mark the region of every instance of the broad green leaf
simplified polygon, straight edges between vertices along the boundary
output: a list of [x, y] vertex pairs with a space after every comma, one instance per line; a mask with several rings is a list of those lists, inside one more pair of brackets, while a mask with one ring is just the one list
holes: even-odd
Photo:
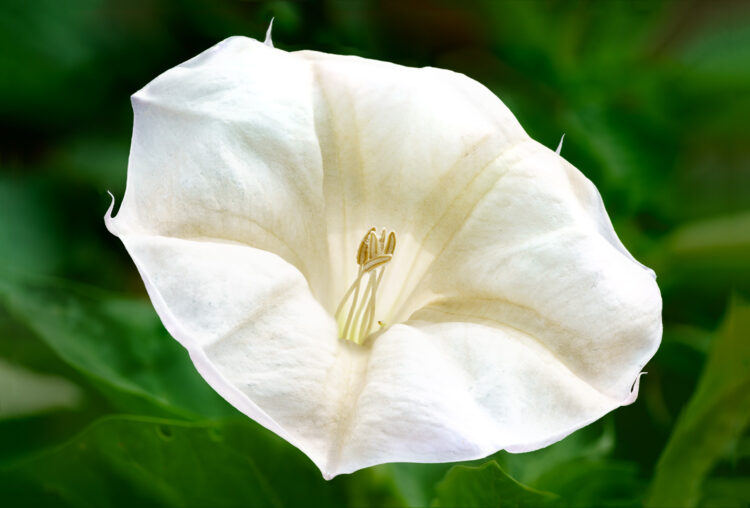
[[740, 436], [750, 417], [750, 342], [747, 337], [750, 326], [750, 306], [735, 298], [730, 307], [729, 313], [715, 339], [708, 361], [695, 392], [688, 404], [681, 414], [668, 443], [659, 460], [647, 502], [647, 506], [696, 506], [700, 499], [702, 482], [713, 466], [725, 452]]
[[592, 507], [599, 508], [611, 506], [640, 506], [644, 487], [643, 483], [638, 476], [638, 468], [635, 463], [629, 462], [603, 459], [597, 460], [581, 459], [562, 464], [549, 470], [535, 482], [534, 487], [554, 492], [560, 496], [560, 506]]
[[377, 466], [373, 469], [380, 472], [384, 477], [388, 478], [393, 488], [402, 499], [404, 505], [417, 507], [428, 506], [435, 497], [435, 487], [453, 466], [451, 463], [424, 464], [408, 463], [394, 463]]
[[513, 477], [525, 484], [546, 490], [556, 490], [540, 486], [537, 482], [547, 476], [550, 471], [568, 470], [570, 464], [586, 460], [590, 461], [604, 459], [614, 450], [615, 440], [614, 422], [611, 418], [607, 418], [601, 423], [591, 425], [577, 431], [561, 441], [539, 450], [521, 454], [514, 454], [503, 452], [495, 455], [495, 460]]
[[[77, 397], [75, 407], [66, 406], [53, 411], [53, 407], [49, 407], [50, 411], [19, 415], [13, 418], [0, 418], [0, 465], [12, 462], [64, 441], [77, 433], [95, 418], [113, 409], [91, 386], [87, 379], [58, 358], [54, 352], [26, 328], [12, 320], [0, 305], [0, 362], [5, 362], [24, 369], [47, 380], [52, 379], [59, 388], [57, 381], [63, 380], [67, 385], [72, 385]], [[15, 390], [6, 383], [0, 383], [5, 393], [0, 393], [0, 400], [11, 400], [17, 397], [25, 405], [35, 397], [35, 392], [29, 390], [23, 385]], [[44, 398], [50, 397], [46, 391], [36, 394]]]
[[0, 419], [11, 418], [36, 414], [62, 409], [71, 409], [80, 405], [83, 398], [83, 391], [68, 380], [59, 376], [43, 375], [29, 370], [0, 358], [0, 385], [2, 389], [0, 393]]
[[557, 496], [552, 493], [534, 490], [518, 482], [506, 474], [495, 461], [491, 461], [477, 467], [457, 465], [451, 468], [442, 481], [436, 486], [437, 496], [432, 506], [445, 507], [536, 507], [546, 505], [556, 500]]
[[250, 422], [242, 420], [197, 424], [149, 418], [109, 417], [98, 421], [65, 445], [7, 470], [0, 480], [3, 502], [10, 506], [51, 505], [111, 507], [156, 506], [176, 507], [291, 506], [333, 506], [343, 501], [331, 483], [324, 481], [313, 464], [296, 449]]
[[406, 500], [394, 486], [393, 479], [383, 467], [379, 466], [359, 470], [351, 474], [340, 475], [329, 482], [331, 486], [345, 496], [346, 500], [343, 506], [364, 507], [401, 508], [407, 506], [425, 506], [429, 505], [429, 499], [423, 503], [415, 504]]
[[[557, 492], [558, 483], [551, 488], [544, 484], [551, 478], [556, 478], [560, 471], [569, 472], [570, 468], [579, 464], [591, 462], [603, 463], [602, 459], [612, 453], [615, 443], [613, 419], [607, 419], [601, 424], [594, 424], [579, 430], [561, 441], [537, 451], [520, 454], [513, 454], [502, 451], [492, 456], [495, 462], [514, 479], [532, 488]], [[408, 506], [428, 506], [436, 494], [435, 487], [454, 465], [449, 463], [435, 464], [418, 464], [401, 463], [381, 465], [376, 468], [389, 478], [395, 489]], [[483, 461], [476, 461], [463, 465], [474, 466], [482, 465]], [[578, 480], [567, 476], [573, 482]]]
[[641, 487], [638, 477], [638, 468], [634, 463], [617, 461], [610, 458], [614, 451], [616, 442], [614, 419], [608, 416], [602, 422], [583, 428], [557, 443], [537, 451], [521, 454], [510, 454], [503, 452], [495, 457], [512, 476], [528, 486], [543, 491], [553, 492], [561, 497], [558, 504], [565, 506], [619, 506], [631, 504], [637, 501]]
[[0, 358], [35, 372], [58, 375], [67, 379], [78, 385], [86, 384], [86, 379], [64, 362], [40, 339], [25, 326], [11, 316], [0, 302]]
[[208, 387], [192, 366], [186, 351], [166, 333], [149, 303], [145, 301], [116, 297], [90, 289], [82, 289], [60, 283], [44, 282], [9, 283], [0, 280], [0, 305], [4, 304], [12, 315], [34, 332], [67, 363], [91, 379], [95, 386], [125, 410], [151, 412], [155, 409], [184, 418], [203, 418], [234, 414], [234, 410]]

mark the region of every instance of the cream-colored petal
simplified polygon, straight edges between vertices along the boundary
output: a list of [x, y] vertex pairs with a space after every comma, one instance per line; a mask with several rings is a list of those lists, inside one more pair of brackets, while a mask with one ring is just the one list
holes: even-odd
[[336, 473], [346, 473], [374, 464], [393, 461], [438, 462], [476, 459], [502, 449], [518, 452], [533, 450], [558, 440], [626, 402], [601, 393], [570, 371], [548, 350], [539, 346], [535, 339], [511, 327], [458, 322], [435, 323], [411, 321], [391, 327], [373, 343], [367, 371], [352, 404], [352, 417], [341, 434], [341, 453], [330, 466]]
[[[481, 85], [461, 75], [437, 69], [407, 69], [389, 64], [314, 53], [303, 53], [314, 65], [318, 87], [316, 114], [326, 176], [340, 174], [340, 178], [326, 178], [326, 200], [329, 205], [329, 228], [350, 232], [340, 247], [332, 241], [332, 252], [345, 256], [368, 225], [383, 225], [399, 232], [399, 249], [388, 269], [380, 291], [381, 319], [390, 325], [411, 318], [509, 323], [534, 337], [587, 382], [619, 399], [625, 399], [640, 369], [655, 352], [661, 337], [661, 299], [651, 271], [634, 260], [617, 238], [595, 186], [556, 153], [529, 139], [504, 105]], [[355, 273], [352, 260], [346, 270]]]
[[150, 297], [166, 328], [188, 351], [196, 367], [209, 384], [239, 410], [300, 448], [324, 471], [338, 417], [336, 404], [342, 388], [336, 383], [339, 372], [335, 367], [340, 349], [333, 320], [312, 295], [306, 280], [298, 270], [275, 254], [240, 244], [131, 234], [121, 236], [143, 279]]
[[[393, 309], [404, 287], [403, 280], [413, 283], [420, 277], [419, 266], [429, 264], [431, 247], [437, 245], [462, 223], [464, 215], [455, 211], [457, 201], [477, 200], [495, 178], [487, 169], [514, 159], [513, 153], [529, 139], [510, 111], [485, 87], [461, 74], [434, 68], [415, 69], [377, 61], [305, 51], [297, 54], [310, 63], [315, 79], [316, 127], [320, 142], [325, 177], [324, 184], [333, 274], [333, 294], [343, 294], [356, 269], [353, 253], [363, 233], [372, 226], [385, 227], [398, 233], [398, 251], [389, 266], [381, 289], [382, 301], [390, 303], [379, 318], [392, 324]], [[348, 273], [349, 277], [337, 277], [335, 271]]]
[[322, 188], [323, 174], [311, 98], [312, 74], [290, 54], [244, 38], [231, 38], [156, 78], [132, 97], [135, 116], [126, 192], [121, 209], [114, 222], [118, 231], [193, 239], [206, 238], [239, 242], [276, 253], [301, 270], [315, 291], [326, 291], [328, 277], [327, 236]]
[[594, 186], [555, 153], [535, 143], [528, 143], [521, 151], [519, 161], [501, 170], [503, 175], [496, 184], [472, 209], [472, 213], [454, 237], [439, 252], [411, 298], [426, 304], [410, 316], [414, 319], [441, 321], [466, 321], [511, 326], [532, 337], [585, 382], [616, 399], [624, 400], [644, 364], [652, 357], [661, 339], [661, 297], [652, 272], [633, 260], [615, 236]]
[[[460, 74], [434, 69], [411, 69], [381, 62], [309, 52], [286, 53], [249, 39], [232, 38], [157, 78], [134, 96], [135, 124], [126, 195], [119, 216], [106, 220], [111, 231], [121, 237], [139, 268], [155, 306], [169, 331], [184, 344], [204, 378], [233, 405], [305, 451], [328, 477], [377, 463], [404, 460], [433, 462], [476, 458], [503, 448], [520, 452], [544, 446], [633, 399], [632, 384], [659, 343], [661, 299], [651, 273], [636, 262], [618, 241], [595, 187], [560, 156], [529, 139], [507, 108], [484, 87]], [[372, 225], [396, 230], [399, 242], [380, 289], [376, 318], [387, 326], [363, 348], [337, 340], [332, 313], [356, 272], [356, 248], [364, 232]]]

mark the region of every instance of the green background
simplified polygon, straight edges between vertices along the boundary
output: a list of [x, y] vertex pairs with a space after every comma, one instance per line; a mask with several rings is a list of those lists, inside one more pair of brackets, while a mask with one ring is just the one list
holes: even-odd
[[[0, 4], [0, 505], [5, 506], [572, 506], [748, 506], [750, 502], [750, 204], [750, 9], [741, 2], [587, 2], [481, 1], [295, 2], [70, 0], [3, 0]], [[460, 71], [488, 86], [509, 106], [532, 137], [553, 148], [565, 132], [563, 155], [597, 184], [620, 237], [637, 258], [655, 269], [664, 299], [664, 339], [643, 380], [640, 399], [544, 450], [519, 456], [501, 452], [472, 464], [385, 464], [326, 482], [302, 453], [239, 414], [206, 386], [179, 345], [165, 332], [148, 302], [136, 271], [118, 240], [107, 233], [101, 219], [110, 201], [105, 191], [123, 195], [132, 118], [128, 97], [160, 73], [233, 34], [262, 38], [273, 15], [276, 47], [360, 55], [415, 66], [436, 66]]]

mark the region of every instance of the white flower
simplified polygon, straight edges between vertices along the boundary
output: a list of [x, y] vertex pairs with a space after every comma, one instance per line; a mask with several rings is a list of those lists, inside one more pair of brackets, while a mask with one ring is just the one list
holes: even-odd
[[366, 59], [305, 51], [288, 53], [246, 38], [231, 38], [162, 75], [133, 96], [135, 122], [125, 198], [116, 219], [107, 214], [107, 225], [125, 244], [167, 329], [188, 351], [197, 369], [211, 386], [238, 409], [304, 451], [328, 478], [375, 464], [394, 461], [439, 462], [480, 458], [501, 449], [518, 452], [544, 447], [635, 398], [635, 379], [661, 341], [661, 298], [652, 272], [635, 261], [617, 239], [594, 185], [556, 153], [530, 139], [507, 108], [487, 89], [463, 75], [433, 68], [415, 69]]

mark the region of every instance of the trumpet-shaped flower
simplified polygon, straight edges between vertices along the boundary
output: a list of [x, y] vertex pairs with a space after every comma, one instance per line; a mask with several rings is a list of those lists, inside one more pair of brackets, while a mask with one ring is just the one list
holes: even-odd
[[203, 378], [236, 408], [304, 451], [328, 478], [378, 463], [398, 461], [439, 462], [480, 458], [501, 449], [517, 452], [535, 450], [558, 440], [636, 397], [638, 373], [658, 347], [661, 334], [661, 297], [652, 272], [635, 261], [616, 237], [595, 186], [559, 155], [530, 139], [504, 104], [480, 84], [458, 73], [431, 68], [415, 69], [367, 59], [305, 51], [289, 53], [247, 38], [231, 38], [156, 78], [132, 97], [135, 119], [125, 197], [116, 218], [107, 213], [107, 227], [123, 241], [167, 330], [185, 347]]

